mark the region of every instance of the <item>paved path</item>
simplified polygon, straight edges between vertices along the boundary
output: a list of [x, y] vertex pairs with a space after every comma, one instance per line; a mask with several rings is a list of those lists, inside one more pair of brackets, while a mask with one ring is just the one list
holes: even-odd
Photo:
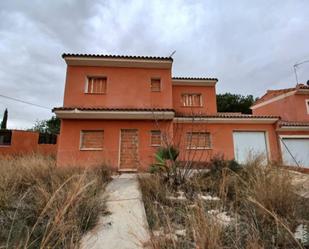
[[135, 174], [124, 174], [115, 177], [109, 184], [106, 189], [107, 199], [107, 208], [112, 214], [101, 218], [96, 228], [85, 236], [82, 241], [81, 248], [85, 249], [138, 249], [143, 248], [143, 244], [147, 242], [149, 238], [148, 227], [143, 203], [141, 197], [141, 193], [139, 189], [137, 177]]

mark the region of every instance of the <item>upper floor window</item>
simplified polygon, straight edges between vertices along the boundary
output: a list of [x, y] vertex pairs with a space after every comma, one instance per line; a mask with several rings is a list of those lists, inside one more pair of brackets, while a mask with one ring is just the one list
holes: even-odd
[[1, 145], [3, 146], [7, 146], [11, 145], [12, 131], [10, 130], [0, 130], [0, 147]]
[[190, 149], [207, 149], [211, 148], [210, 133], [208, 132], [188, 132], [187, 135], [187, 148]]
[[104, 131], [102, 130], [83, 130], [81, 133], [80, 149], [83, 150], [101, 150], [103, 149], [104, 135]]
[[309, 114], [309, 99], [306, 99], [306, 102], [307, 114]]
[[198, 93], [189, 93], [187, 94], [182, 94], [182, 102], [183, 106], [188, 107], [201, 107], [202, 105], [202, 94]]
[[106, 77], [96, 76], [90, 76], [88, 77], [86, 93], [95, 94], [105, 94], [106, 92], [106, 87], [107, 79]]
[[162, 138], [161, 131], [159, 130], [152, 130], [151, 133], [151, 146], [161, 146]]
[[152, 78], [151, 81], [151, 91], [154, 92], [160, 92], [161, 90], [161, 80], [158, 78]]

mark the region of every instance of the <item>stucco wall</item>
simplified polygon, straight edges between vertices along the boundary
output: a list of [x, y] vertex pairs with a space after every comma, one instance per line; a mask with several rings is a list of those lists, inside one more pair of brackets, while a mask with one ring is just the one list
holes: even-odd
[[37, 132], [26, 131], [18, 130], [12, 130], [12, 132], [11, 145], [4, 146], [0, 146], [0, 154], [5, 155], [16, 155], [34, 153], [40, 153], [46, 155], [51, 155], [56, 156], [57, 152], [57, 144], [38, 144], [39, 133]]
[[[100, 107], [115, 108], [172, 108], [172, 100], [171, 69], [160, 69], [126, 68], [106, 67], [68, 66], [67, 71], [66, 83], [64, 97], [64, 106]], [[96, 75], [107, 76], [107, 85], [106, 94], [84, 94], [87, 76], [98, 76]], [[161, 92], [151, 92], [151, 78], [161, 78]]]
[[[146, 170], [153, 161], [156, 148], [150, 145], [150, 131], [158, 129], [157, 123], [150, 121], [117, 121], [83, 120], [63, 120], [59, 142], [59, 148], [57, 158], [59, 166], [67, 165], [78, 166], [87, 166], [104, 163], [118, 170], [119, 154], [119, 143], [120, 129], [138, 129], [139, 143], [138, 147], [140, 163], [139, 169]], [[274, 125], [270, 124], [195, 124], [193, 127], [192, 124], [173, 124], [169, 121], [159, 124], [159, 128], [164, 132], [167, 132], [170, 139], [174, 138], [174, 144], [179, 145], [181, 152], [180, 156], [182, 160], [196, 160], [194, 161], [209, 160], [213, 155], [223, 154], [227, 160], [234, 158], [233, 131], [265, 131], [267, 134], [269, 149], [269, 156], [272, 161], [277, 161], [281, 159], [279, 151], [279, 147]], [[80, 145], [80, 134], [81, 130], [92, 130], [104, 129], [104, 149], [101, 151], [81, 151], [79, 147]], [[190, 152], [186, 148], [185, 140], [187, 131], [207, 131], [211, 133], [212, 148], [209, 150], [195, 150]]]
[[[216, 93], [215, 86], [177, 86], [175, 85], [172, 87], [173, 91], [173, 106], [176, 112], [180, 113], [189, 114], [195, 113], [196, 114], [216, 114], [217, 110], [216, 101]], [[201, 93], [202, 95], [202, 100], [203, 106], [201, 107], [184, 107], [182, 103], [182, 97], [181, 99], [182, 94], [186, 94], [184, 93]]]
[[[172, 135], [172, 126], [171, 121], [161, 122], [157, 123], [153, 121], [131, 121], [123, 120], [119, 121], [85, 120], [62, 120], [61, 127], [61, 134], [59, 138], [59, 148], [57, 158], [58, 166], [68, 165], [77, 166], [86, 166], [100, 164], [104, 163], [112, 167], [117, 170], [118, 169], [119, 157], [120, 129], [138, 129], [138, 147], [140, 164], [138, 169], [147, 169], [150, 163], [152, 163], [154, 158], [154, 153], [158, 147], [152, 147], [150, 143], [150, 131], [159, 129], [168, 133], [170, 138]], [[101, 130], [104, 129], [104, 148], [100, 151], [94, 151], [80, 150], [80, 134], [82, 130]]]
[[[234, 159], [233, 131], [265, 131], [267, 135], [268, 141], [269, 156], [271, 161], [280, 161], [281, 159], [279, 150], [279, 146], [275, 130], [275, 126], [271, 124], [203, 124], [184, 124], [178, 123], [174, 125], [174, 139], [175, 143], [180, 145], [181, 151], [181, 160], [206, 161], [212, 157], [218, 155], [223, 155], [227, 159]], [[189, 132], [194, 132], [192, 131], [210, 132], [210, 136], [212, 146], [211, 149], [203, 150], [188, 150], [186, 147], [186, 133]]]
[[284, 98], [265, 105], [252, 110], [253, 114], [256, 115], [270, 115], [281, 116], [282, 120], [291, 121], [309, 121], [309, 115], [307, 111], [306, 104], [306, 100], [308, 99], [309, 101], [309, 95], [304, 95], [299, 94], [295, 95], [292, 95]]

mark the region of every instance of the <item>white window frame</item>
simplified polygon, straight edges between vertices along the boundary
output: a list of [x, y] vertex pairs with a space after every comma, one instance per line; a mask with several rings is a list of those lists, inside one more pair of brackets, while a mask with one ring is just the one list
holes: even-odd
[[[104, 130], [81, 130], [80, 133], [80, 138], [79, 147], [80, 151], [102, 151], [104, 148]], [[83, 148], [82, 145], [83, 133], [85, 133], [86, 132], [103, 132], [103, 140], [102, 147], [100, 148]]]

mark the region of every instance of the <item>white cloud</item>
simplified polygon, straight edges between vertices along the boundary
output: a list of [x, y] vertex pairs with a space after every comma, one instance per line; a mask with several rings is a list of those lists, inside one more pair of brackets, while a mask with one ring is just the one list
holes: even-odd
[[[0, 4], [0, 88], [2, 94], [19, 98], [50, 107], [61, 106], [64, 88], [65, 64], [60, 57], [63, 52], [152, 55], [167, 56], [175, 50], [173, 72], [177, 76], [206, 76], [219, 78], [218, 91], [223, 92], [227, 91], [244, 94], [261, 95], [266, 89], [293, 86], [295, 82], [292, 66], [295, 62], [309, 58], [308, 44], [309, 36], [309, 18], [306, 10], [309, 8], [309, 2], [305, 0], [288, 0], [284, 1], [270, 0], [249, 1], [243, 0], [230, 1], [216, 0], [199, 1], [187, 0], [152, 1], [134, 0], [113, 1], [99, 0], [65, 0], [43, 1], [3, 0]], [[5, 107], [9, 108], [9, 127], [30, 127], [36, 120], [50, 117], [51, 112], [17, 103], [4, 99], [0, 99], [0, 116]], [[309, 64], [301, 66], [298, 71], [300, 81], [307, 82]]]

